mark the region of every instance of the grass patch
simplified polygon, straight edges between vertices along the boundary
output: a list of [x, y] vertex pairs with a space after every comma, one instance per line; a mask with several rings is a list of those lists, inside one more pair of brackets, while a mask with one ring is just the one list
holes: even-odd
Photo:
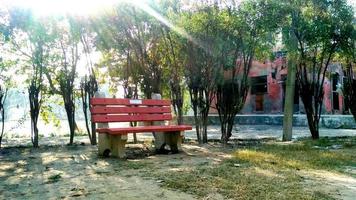
[[138, 160], [140, 161], [128, 161], [124, 163], [121, 167], [128, 169], [133, 169], [137, 170], [144, 169], [150, 169], [152, 165], [153, 164], [146, 162], [142, 161]]
[[356, 147], [356, 137], [323, 137], [318, 140], [302, 139], [300, 142], [305, 145], [310, 147], [311, 146], [315, 146], [328, 147], [339, 144], [344, 146], [345, 148], [349, 148]]
[[328, 195], [318, 192], [308, 191], [304, 190], [303, 178], [293, 173], [287, 171], [278, 173], [271, 171], [263, 170], [260, 168], [248, 166], [236, 167], [232, 166], [233, 160], [229, 160], [216, 167], [199, 167], [189, 172], [173, 172], [157, 175], [157, 178], [164, 180], [164, 185], [169, 188], [177, 189], [184, 192], [190, 193], [199, 197], [203, 198], [213, 194], [218, 193], [229, 199], [329, 199]]
[[[356, 138], [350, 137], [352, 138], [345, 138], [335, 139], [323, 138], [318, 141], [307, 140], [303, 140], [296, 143], [287, 145], [279, 143], [264, 144], [259, 149], [253, 150], [250, 149], [235, 151], [234, 156], [238, 161], [255, 165], [263, 168], [276, 170], [281, 169], [294, 169], [298, 170], [302, 169], [306, 170], [311, 169], [318, 169], [335, 171], [343, 173], [344, 166], [356, 166], [356, 156], [355, 152], [356, 148]], [[332, 149], [333, 145], [340, 145], [342, 149]]]
[[60, 173], [59, 174], [55, 174], [48, 177], [48, 183], [54, 183], [59, 181], [62, 177]]
[[[164, 180], [163, 185], [169, 188], [178, 190], [196, 195], [199, 197], [204, 198], [212, 194], [218, 193], [227, 198], [236, 199], [333, 199], [330, 195], [317, 189], [308, 187], [302, 176], [298, 175], [298, 170], [305, 170], [318, 169], [345, 173], [345, 166], [356, 166], [356, 138], [342, 138], [336, 139], [324, 138], [318, 141], [304, 140], [289, 144], [275, 142], [263, 144], [258, 147], [251, 147], [244, 149], [238, 150], [234, 153], [232, 159], [228, 159], [217, 165], [198, 165], [190, 170], [176, 172], [172, 171], [160, 173], [151, 170], [150, 175], [159, 179]], [[344, 148], [336, 149], [326, 148], [336, 144], [340, 145]], [[324, 147], [324, 148], [315, 148], [315, 146]]]

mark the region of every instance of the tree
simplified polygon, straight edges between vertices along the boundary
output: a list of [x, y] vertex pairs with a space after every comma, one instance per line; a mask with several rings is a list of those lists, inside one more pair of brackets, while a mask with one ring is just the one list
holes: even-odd
[[191, 104], [194, 114], [196, 132], [199, 143], [207, 143], [207, 134], [208, 116], [211, 104], [214, 98], [215, 90], [216, 69], [214, 54], [214, 48], [218, 41], [217, 35], [218, 31], [216, 24], [216, 19], [214, 14], [218, 11], [216, 8], [206, 6], [198, 9], [198, 11], [191, 13], [184, 13], [181, 20], [186, 23], [182, 24], [192, 38], [187, 38], [184, 46], [185, 56], [185, 77], [190, 96]]
[[98, 90], [98, 85], [94, 72], [90, 74], [85, 76], [83, 82], [82, 80], [80, 88], [81, 90], [81, 96], [83, 107], [83, 111], [85, 119], [85, 123], [90, 142], [93, 146], [97, 144], [96, 135], [96, 127], [95, 123], [91, 123], [89, 127], [89, 123], [88, 111], [89, 107], [89, 100], [94, 97], [95, 94]]
[[162, 65], [160, 65], [160, 61], [161, 55], [157, 43], [160, 37], [160, 26], [158, 22], [149, 15], [135, 6], [128, 6], [126, 13], [125, 21], [122, 22], [124, 26], [124, 33], [128, 42], [129, 48], [131, 51], [130, 55], [134, 56], [141, 78], [140, 84], [142, 91], [146, 98], [151, 98], [151, 93], [162, 93]]
[[45, 74], [49, 84], [52, 94], [56, 94], [61, 95], [64, 103], [64, 107], [66, 111], [69, 126], [70, 134], [70, 140], [69, 144], [72, 145], [73, 144], [76, 125], [75, 118], [75, 79], [77, 75], [77, 67], [80, 56], [82, 52], [82, 49], [80, 45], [80, 28], [74, 18], [70, 17], [64, 19], [61, 21], [56, 21], [55, 31], [57, 35], [55, 42], [55, 49], [52, 51], [54, 59], [53, 59], [51, 68], [45, 68]]
[[220, 69], [220, 77], [217, 82], [216, 95], [216, 108], [218, 112], [221, 128], [221, 142], [226, 144], [231, 136], [236, 114], [243, 108], [249, 88], [248, 77], [252, 62], [254, 51], [242, 37], [242, 31], [246, 31], [246, 35], [248, 30], [244, 30], [244, 29], [237, 13], [239, 11], [230, 8], [221, 11], [216, 15], [220, 15], [219, 20], [227, 22], [220, 26], [218, 37], [220, 38], [219, 45], [218, 56], [216, 56], [217, 62]]
[[173, 27], [178, 21], [179, 23], [179, 18], [183, 11], [181, 3], [179, 0], [173, 0], [169, 1], [160, 2], [159, 8], [160, 13], [162, 13], [162, 17], [169, 21], [168, 23], [161, 22], [161, 38], [159, 41], [159, 46], [162, 52], [161, 63], [163, 67], [163, 80], [168, 83], [168, 91], [177, 120], [177, 124], [183, 124], [183, 116], [184, 94], [185, 87], [184, 82], [184, 57], [181, 55], [184, 55], [183, 48], [184, 40], [183, 38], [185, 33], [181, 33], [177, 28]]
[[346, 104], [349, 105], [349, 108], [351, 112], [354, 117], [355, 121], [356, 121], [356, 80], [354, 71], [353, 67], [354, 68], [350, 62], [346, 70], [346, 76], [345, 74], [346, 79], [344, 82], [343, 90], [345, 101]]
[[151, 98], [151, 93], [162, 93], [162, 75], [163, 71], [161, 63], [161, 50], [158, 45], [158, 42], [161, 36], [160, 25], [157, 20], [147, 13], [142, 7], [147, 7], [154, 6], [154, 4], [150, 5], [146, 2], [142, 2], [142, 4], [134, 3], [130, 4], [124, 3], [120, 3], [115, 7], [115, 11], [96, 19], [95, 23], [97, 27], [96, 29], [97, 35], [97, 42], [100, 50], [105, 50], [106, 53], [115, 54], [117, 59], [128, 60], [130, 61], [130, 65], [135, 66], [135, 72], [138, 72], [138, 79], [134, 79], [139, 81], [139, 86], [145, 98]]
[[[1, 123], [0, 142], [0, 149], [1, 147], [2, 139], [4, 135], [5, 119], [5, 112], [4, 103], [6, 99], [7, 89], [0, 85], [0, 103]], [[7, 35], [8, 30], [8, 26], [6, 23], [2, 22], [1, 24], [0, 22], [0, 49], [4, 43], [8, 40], [8, 33]], [[3, 60], [2, 55], [0, 55], [0, 72], [3, 72], [6, 67]], [[1, 22], [6, 15], [3, 10], [0, 9], [0, 16]], [[0, 80], [3, 81], [3, 79], [6, 79], [6, 77], [4, 77], [3, 78], [2, 73], [0, 73]]]
[[[5, 129], [5, 124], [6, 112], [7, 106], [5, 106], [7, 101], [8, 88], [12, 88], [11, 87], [13, 83], [12, 81], [13, 75], [10, 75], [11, 71], [9, 69], [15, 66], [15, 62], [3, 59], [4, 58], [0, 57], [0, 115], [1, 119], [0, 140], [0, 149], [1, 147], [3, 137], [4, 139]], [[0, 42], [9, 42], [10, 37], [5, 36], [5, 37], [0, 39]], [[4, 33], [0, 32], [0, 37], [2, 33], [3, 34]]]
[[50, 51], [53, 37], [48, 25], [44, 19], [35, 19], [30, 11], [14, 9], [10, 11], [10, 18], [11, 40], [12, 44], [16, 50], [15, 51], [19, 52], [19, 59], [22, 60], [22, 70], [28, 74], [27, 84], [28, 82], [28, 92], [30, 105], [31, 127], [31, 139], [34, 147], [38, 147], [39, 133], [37, 125], [42, 101], [41, 94], [43, 86], [43, 74], [44, 68], [48, 65], [50, 57], [49, 53]]
[[345, 26], [353, 17], [352, 9], [348, 6], [344, 0], [335, 0], [331, 1], [327, 0], [314, 1], [310, 0], [294, 1], [290, 1], [290, 17], [291, 19], [290, 28], [297, 40], [298, 46], [294, 48], [298, 51], [297, 74], [297, 81], [300, 95], [303, 102], [308, 121], [309, 128], [313, 139], [319, 139], [319, 123], [322, 109], [324, 94], [324, 89], [323, 89], [328, 67], [333, 58], [342, 38], [346, 37], [344, 30]]
[[[100, 65], [106, 66], [108, 69], [111, 84], [111, 89], [114, 95], [121, 86], [124, 91], [124, 98], [130, 98], [135, 99], [139, 98], [139, 87], [146, 88], [150, 88], [150, 81], [147, 80], [147, 76], [148, 72], [144, 69], [145, 65], [141, 58], [142, 58], [138, 52], [142, 52], [141, 45], [137, 45], [137, 43], [141, 44], [142, 33], [134, 33], [139, 30], [133, 25], [130, 18], [127, 18], [126, 14], [132, 17], [136, 16], [136, 9], [128, 6], [130, 5], [123, 4], [121, 8], [117, 7], [118, 11], [114, 14], [105, 16], [96, 20], [94, 23], [99, 25], [106, 24], [110, 26], [100, 26], [95, 30], [97, 34], [97, 38], [96, 40], [97, 46], [103, 55]], [[145, 94], [146, 98], [150, 97], [151, 92], [147, 90]], [[137, 122], [131, 122], [129, 126], [136, 126]], [[142, 86], [143, 82], [148, 82], [148, 86]], [[134, 132], [134, 142], [137, 142], [136, 134]], [[140, 24], [139, 20], [134, 23]], [[144, 47], [146, 52], [148, 47]]]
[[217, 82], [216, 99], [216, 107], [218, 111], [221, 125], [221, 129], [222, 135], [221, 139], [222, 143], [227, 143], [232, 134], [232, 129], [234, 125], [236, 115], [243, 108], [249, 89], [249, 73], [254, 59], [263, 58], [271, 53], [269, 49], [272, 49], [274, 33], [279, 26], [279, 20], [282, 13], [277, 5], [270, 1], [251, 0], [242, 3], [238, 9], [231, 7], [220, 11], [220, 21], [219, 35], [216, 36], [221, 38], [218, 46], [220, 51], [217, 55], [217, 62], [220, 69], [220, 78]]
[[1, 124], [0, 141], [0, 147], [1, 149], [1, 144], [4, 133], [5, 121], [5, 111], [4, 104], [6, 99], [7, 93], [7, 89], [2, 86], [0, 86], [0, 110], [1, 120]]
[[165, 65], [166, 73], [164, 77], [168, 79], [168, 83], [170, 91], [169, 91], [174, 111], [177, 117], [177, 125], [183, 124], [183, 109], [184, 99], [183, 70], [183, 65], [182, 58], [178, 57], [181, 50], [180, 38], [170, 30], [166, 27], [162, 27], [162, 39], [164, 44], [165, 52], [166, 52], [163, 56], [163, 65]]
[[[93, 146], [97, 144], [96, 133], [96, 127], [95, 123], [89, 123], [89, 118], [88, 114], [90, 99], [94, 97], [95, 94], [98, 90], [98, 85], [94, 69], [93, 60], [92, 62], [91, 54], [93, 50], [94, 41], [93, 40], [94, 36], [91, 34], [90, 25], [85, 23], [87, 21], [78, 21], [78, 25], [80, 26], [80, 40], [82, 45], [86, 60], [86, 73], [84, 79], [81, 81], [80, 86], [81, 95], [83, 112], [85, 118], [85, 122], [86, 128], [90, 142]], [[84, 19], [87, 20], [89, 19]]]
[[178, 36], [166, 27], [162, 28], [162, 35], [163, 45], [166, 53], [163, 56], [162, 64], [164, 65], [165, 70], [164, 74], [164, 79], [167, 79], [168, 84], [169, 88], [169, 92], [174, 110], [174, 112], [177, 117], [177, 125], [183, 124], [183, 109], [184, 99], [183, 64], [182, 60], [179, 56], [182, 47], [181, 45], [179, 36]]
[[[1, 147], [2, 139], [4, 138], [5, 130], [5, 118], [6, 108], [5, 104], [7, 101], [8, 88], [10, 88], [12, 84], [12, 75], [9, 75], [9, 69], [15, 65], [15, 63], [11, 61], [5, 60], [1, 57], [0, 58], [0, 114], [1, 120], [0, 139], [0, 149]], [[0, 41], [9, 42], [7, 39], [10, 39], [5, 37], [0, 39]], [[2, 33], [0, 31], [0, 37]], [[1, 39], [6, 39], [4, 40]]]
[[355, 17], [348, 26], [348, 27], [349, 28], [344, 30], [350, 34], [350, 38], [345, 37], [343, 38], [341, 48], [339, 53], [341, 54], [340, 58], [343, 58], [344, 62], [343, 61], [344, 69], [344, 78], [345, 76], [343, 87], [343, 93], [345, 101], [345, 104], [348, 105], [352, 115], [353, 115], [355, 120], [356, 120], [356, 78], [355, 74], [356, 66], [355, 68], [356, 60], [356, 50], [355, 52], [356, 44], [356, 28], [355, 21]]

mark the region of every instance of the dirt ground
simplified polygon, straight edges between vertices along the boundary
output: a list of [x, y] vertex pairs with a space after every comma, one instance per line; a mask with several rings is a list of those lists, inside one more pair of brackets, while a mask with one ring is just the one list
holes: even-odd
[[[25, 147], [9, 147], [0, 150], [0, 199], [70, 199], [74, 198], [85, 199], [180, 199], [200, 199], [195, 195], [169, 189], [162, 187], [163, 181], [148, 175], [152, 169], [159, 172], [180, 171], [188, 170], [200, 165], [216, 165], [225, 159], [230, 158], [233, 148], [224, 148], [217, 144], [209, 144], [202, 146], [194, 144], [183, 144], [184, 153], [169, 155], [154, 155], [145, 144], [131, 145], [127, 148], [128, 160], [121, 160], [113, 158], [101, 158], [97, 156], [97, 147], [88, 145], [62, 146], [48, 146], [37, 149]], [[325, 191], [336, 199], [353, 199], [356, 195], [356, 179], [344, 175], [322, 171], [300, 171], [300, 175], [305, 178], [305, 187]], [[204, 199], [225, 199], [222, 195], [213, 192]]]

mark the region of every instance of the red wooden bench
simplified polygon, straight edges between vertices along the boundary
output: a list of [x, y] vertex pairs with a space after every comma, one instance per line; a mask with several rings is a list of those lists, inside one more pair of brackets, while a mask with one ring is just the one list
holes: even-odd
[[[107, 98], [92, 98], [90, 101], [90, 109], [93, 123], [98, 123], [97, 129], [96, 129], [99, 134], [99, 142], [98, 146], [99, 150], [99, 155], [105, 155], [109, 152], [111, 152], [112, 156], [121, 157], [125, 157], [125, 145], [127, 141], [127, 133], [136, 133], [153, 132], [157, 134], [164, 133], [165, 142], [169, 145], [172, 152], [176, 153], [180, 147], [181, 141], [185, 130], [191, 130], [192, 126], [182, 125], [166, 125], [162, 124], [162, 121], [172, 120], [171, 108], [171, 104], [170, 100], [160, 100], [146, 99], [142, 100]], [[113, 128], [108, 126], [108, 123], [112, 123], [114, 122], [147, 122], [144, 124], [151, 124], [148, 126], [129, 127]]]

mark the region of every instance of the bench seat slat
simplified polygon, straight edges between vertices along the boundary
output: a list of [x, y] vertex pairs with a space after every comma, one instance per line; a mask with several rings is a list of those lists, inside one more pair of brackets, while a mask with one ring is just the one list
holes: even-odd
[[144, 126], [136, 127], [116, 128], [99, 128], [98, 127], [97, 132], [101, 133], [118, 134], [136, 133], [147, 132], [172, 132], [177, 131], [192, 130], [192, 126], [184, 125], [170, 125], [166, 126]]
[[97, 105], [106, 105], [104, 106], [111, 105], [132, 105], [151, 106], [169, 106], [171, 105], [171, 101], [169, 100], [163, 100], [145, 99], [125, 99], [107, 98], [91, 98], [90, 100], [90, 104], [94, 106]]
[[116, 122], [134, 122], [139, 121], [137, 122], [150, 121], [159, 121], [172, 120], [172, 115], [170, 114], [141, 114], [139, 115], [92, 115], [92, 122], [97, 123]]
[[94, 114], [111, 114], [130, 113], [140, 113], [144, 114], [155, 113], [171, 113], [171, 108], [169, 107], [108, 107], [100, 106], [96, 106], [91, 108], [91, 113]]

